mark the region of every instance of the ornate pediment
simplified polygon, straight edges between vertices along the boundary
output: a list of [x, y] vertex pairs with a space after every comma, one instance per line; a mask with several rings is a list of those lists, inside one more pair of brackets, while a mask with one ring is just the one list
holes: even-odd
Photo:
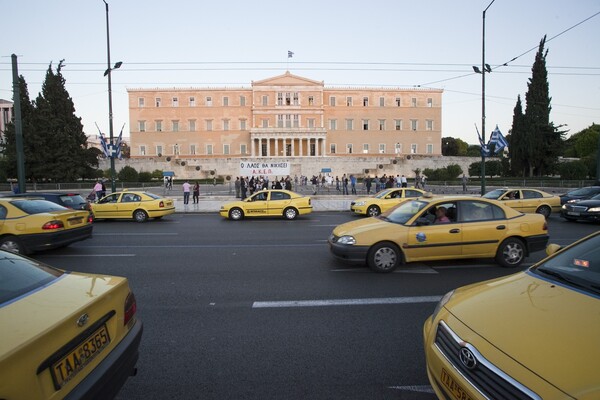
[[260, 86], [264, 87], [265, 86], [318, 86], [323, 87], [324, 85], [323, 81], [316, 81], [306, 78], [292, 74], [288, 71], [285, 72], [287, 73], [277, 76], [258, 81], [252, 81], [252, 87]]

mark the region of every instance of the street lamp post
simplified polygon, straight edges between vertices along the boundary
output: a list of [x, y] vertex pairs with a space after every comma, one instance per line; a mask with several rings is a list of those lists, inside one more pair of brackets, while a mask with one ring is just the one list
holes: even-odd
[[119, 68], [122, 64], [122, 62], [118, 62], [111, 68], [110, 53], [109, 24], [109, 7], [107, 1], [103, 0], [106, 12], [106, 24], [107, 46], [107, 68], [103, 75], [108, 77], [108, 91], [109, 113], [109, 147], [110, 167], [111, 190], [114, 194], [116, 188], [115, 159], [116, 150], [114, 146], [113, 113], [112, 108], [112, 94], [111, 73], [113, 69]]

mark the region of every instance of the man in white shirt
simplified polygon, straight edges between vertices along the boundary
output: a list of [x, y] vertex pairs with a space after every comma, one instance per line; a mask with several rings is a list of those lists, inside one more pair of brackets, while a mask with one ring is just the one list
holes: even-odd
[[190, 191], [191, 186], [187, 180], [186, 180], [183, 185], [184, 203], [186, 205], [189, 203]]

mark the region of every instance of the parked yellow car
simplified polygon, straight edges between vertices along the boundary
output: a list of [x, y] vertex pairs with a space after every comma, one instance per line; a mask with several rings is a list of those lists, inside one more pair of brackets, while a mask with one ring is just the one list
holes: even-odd
[[96, 203], [91, 203], [91, 210], [95, 219], [132, 219], [138, 222], [145, 222], [150, 218], [159, 219], [167, 215], [175, 213], [175, 208], [174, 201], [169, 198], [164, 198], [149, 192], [133, 191], [114, 192], [102, 198]]
[[93, 228], [92, 220], [87, 210], [71, 210], [50, 201], [40, 199], [0, 197], [0, 249], [26, 254], [44, 250], [67, 246], [72, 243], [91, 237]]
[[112, 399], [130, 375], [134, 374], [142, 332], [142, 323], [136, 319], [136, 301], [126, 278], [66, 272], [10, 252], [0, 251], [0, 339], [0, 399], [55, 399], [74, 398]]
[[552, 212], [561, 212], [561, 201], [559, 196], [553, 195], [540, 190], [534, 189], [503, 188], [490, 191], [483, 196], [485, 198], [498, 200], [510, 207], [525, 213], [538, 213], [544, 215], [547, 219]]
[[600, 399], [600, 347], [598, 341], [600, 332], [600, 231], [559, 251], [525, 271], [510, 276], [471, 285], [454, 290], [443, 296], [430, 318], [425, 321], [423, 332], [428, 379], [439, 399], [537, 399], [541, 400], [568, 399], [592, 400]]
[[544, 217], [538, 214], [523, 214], [497, 201], [466, 196], [457, 197], [422, 197], [404, 202], [380, 216], [348, 222], [335, 227], [329, 239], [330, 249], [333, 255], [341, 259], [353, 262], [367, 263], [371, 269], [377, 272], [391, 272], [403, 262], [474, 258], [495, 258], [496, 262], [505, 267], [515, 267], [521, 264], [529, 253], [543, 249], [548, 241], [547, 223]]
[[245, 199], [227, 203], [221, 206], [220, 215], [231, 220], [240, 220], [246, 217], [267, 217], [282, 216], [286, 219], [291, 220], [296, 219], [298, 215], [304, 215], [312, 212], [311, 198], [291, 191], [283, 190], [262, 190]]
[[388, 188], [380, 191], [372, 197], [359, 198], [351, 202], [351, 211], [357, 214], [372, 216], [376, 216], [388, 210], [408, 198], [412, 198], [419, 197], [425, 194], [425, 191], [413, 188]]

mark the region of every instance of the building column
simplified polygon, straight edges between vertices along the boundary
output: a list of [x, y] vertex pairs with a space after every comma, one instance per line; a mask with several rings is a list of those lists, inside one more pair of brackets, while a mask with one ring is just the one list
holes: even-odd
[[263, 141], [262, 137], [258, 139], [258, 157], [262, 157], [262, 139]]
[[293, 136], [291, 139], [291, 156], [294, 157], [295, 155], [295, 140]]

